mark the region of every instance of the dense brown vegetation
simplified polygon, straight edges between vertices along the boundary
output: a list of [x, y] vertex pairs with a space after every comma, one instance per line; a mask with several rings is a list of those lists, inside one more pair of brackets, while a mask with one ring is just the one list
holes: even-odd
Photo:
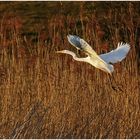
[[[139, 2], [7, 2], [0, 2], [1, 17], [0, 22], [0, 138], [140, 138], [140, 111], [139, 72], [139, 65], [140, 33]], [[59, 55], [54, 52], [57, 50], [61, 50], [65, 48], [71, 50], [76, 51], [68, 42], [66, 36], [69, 33], [78, 35], [85, 39], [99, 54], [114, 49], [119, 41], [127, 42], [131, 44], [131, 48], [130, 52], [125, 60], [115, 65], [115, 70], [112, 76], [109, 75], [85, 63], [81, 63], [74, 61], [69, 55]]]

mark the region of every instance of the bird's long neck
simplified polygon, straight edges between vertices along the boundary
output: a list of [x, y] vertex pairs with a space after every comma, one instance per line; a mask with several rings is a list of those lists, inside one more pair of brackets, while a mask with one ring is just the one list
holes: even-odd
[[87, 58], [89, 57], [81, 58], [77, 57], [77, 55], [71, 51], [67, 50], [64, 50], [60, 51], [56, 51], [59, 53], [63, 53], [68, 54], [72, 56], [74, 60], [83, 62], [87, 62]]
[[87, 58], [90, 58], [88, 57], [80, 58], [75, 55], [77, 54], [73, 55], [73, 59], [77, 61], [85, 62], [89, 62], [87, 60]]

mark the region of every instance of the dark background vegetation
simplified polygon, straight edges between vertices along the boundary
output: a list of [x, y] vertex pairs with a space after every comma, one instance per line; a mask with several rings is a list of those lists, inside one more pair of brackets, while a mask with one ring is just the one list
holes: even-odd
[[[140, 138], [140, 93], [139, 89], [140, 81], [140, 9], [140, 2], [69, 2], [22, 2], [0, 2], [0, 138]], [[70, 55], [59, 55], [55, 53], [58, 50], [67, 49], [77, 51], [67, 42], [67, 34], [75, 34], [85, 39], [93, 48], [98, 53], [105, 53], [117, 47], [117, 43], [121, 41], [131, 44], [131, 49], [126, 59], [121, 62], [114, 65], [115, 70], [111, 76], [87, 64], [74, 61]]]

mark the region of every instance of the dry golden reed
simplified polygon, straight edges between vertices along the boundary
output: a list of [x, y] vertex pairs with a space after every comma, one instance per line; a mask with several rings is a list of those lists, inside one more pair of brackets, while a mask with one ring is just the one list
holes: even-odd
[[[85, 16], [81, 5], [81, 13], [76, 19], [72, 16], [68, 15], [66, 16], [61, 15], [52, 17], [47, 24], [45, 31], [41, 29], [41, 26], [37, 26], [31, 36], [28, 34], [22, 34], [22, 20], [18, 17], [5, 15], [0, 22], [0, 138], [140, 138], [140, 101], [138, 63], [139, 59], [136, 49], [136, 36], [135, 32], [140, 24], [134, 25], [133, 5], [129, 3], [127, 12], [120, 16], [116, 11], [110, 8], [106, 16], [102, 17], [98, 17], [95, 12], [89, 16]], [[131, 49], [126, 59], [119, 63], [115, 64], [115, 70], [112, 76], [109, 75], [87, 64], [74, 61], [71, 56], [56, 54], [57, 50], [67, 49], [76, 51], [68, 42], [66, 36], [69, 33], [78, 35], [85, 39], [98, 53], [101, 53], [109, 51], [116, 47], [116, 46], [119, 41], [125, 41], [131, 44]], [[104, 19], [105, 26], [103, 23]]]

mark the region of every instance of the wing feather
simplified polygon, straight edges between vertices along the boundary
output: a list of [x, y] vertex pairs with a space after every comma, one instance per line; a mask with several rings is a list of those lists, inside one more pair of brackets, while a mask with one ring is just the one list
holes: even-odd
[[78, 49], [82, 49], [81, 45], [82, 47], [82, 44], [80, 42], [80, 40], [81, 38], [75, 35], [67, 35], [67, 36], [69, 43]]
[[111, 51], [111, 52], [99, 55], [101, 58], [102, 59], [107, 63], [116, 63], [122, 61], [126, 56], [130, 49], [130, 45], [126, 43], [121, 43], [123, 42], [119, 43], [118, 44], [118, 45], [116, 49]]
[[84, 50], [88, 48], [90, 51], [92, 48], [86, 41], [79, 37], [75, 35], [67, 35], [68, 40], [70, 44], [76, 47], [77, 49]]
[[70, 44], [74, 46], [78, 49], [82, 50], [86, 53], [88, 54], [92, 54], [93, 56], [93, 54], [97, 56], [97, 54], [87, 42], [81, 38], [75, 35], [67, 35], [68, 40], [70, 43]]

